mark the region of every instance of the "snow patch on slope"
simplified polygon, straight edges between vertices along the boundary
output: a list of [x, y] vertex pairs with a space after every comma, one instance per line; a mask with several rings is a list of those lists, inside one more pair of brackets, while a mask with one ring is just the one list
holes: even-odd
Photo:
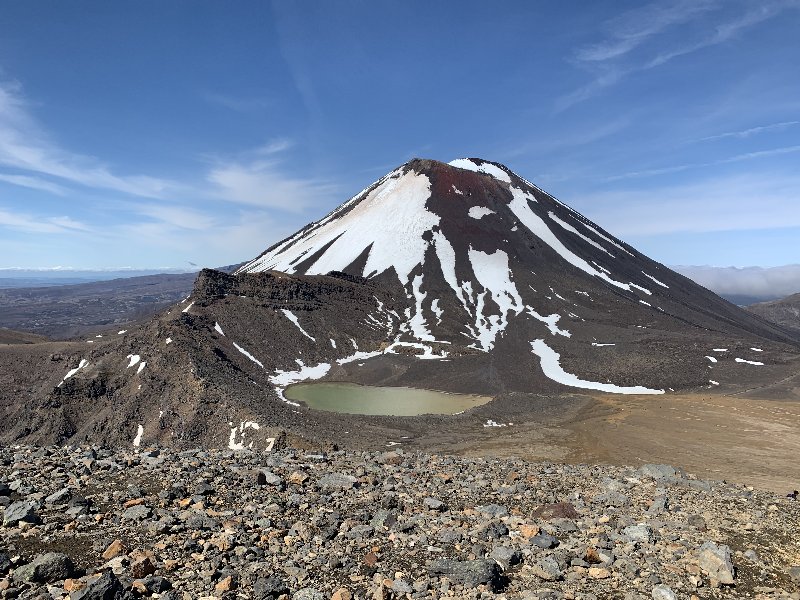
[[263, 364], [251, 354], [235, 342], [232, 342], [235, 348], [241, 353], [253, 362], [262, 368], [264, 368]]
[[339, 209], [321, 221], [312, 225], [296, 237], [244, 266], [241, 272], [256, 272], [273, 269], [293, 274], [296, 270], [294, 262], [300, 257], [311, 256], [330, 244], [323, 254], [306, 270], [306, 274], [324, 274], [334, 270], [343, 271], [369, 247], [369, 254], [362, 272], [363, 277], [381, 273], [393, 267], [403, 285], [409, 284], [411, 270], [423, 261], [427, 245], [422, 235], [440, 223], [440, 218], [425, 207], [430, 195], [430, 182], [427, 176], [410, 171], [398, 176], [385, 178], [362, 200], [343, 216], [336, 218], [343, 210]]
[[531, 341], [532, 351], [540, 358], [542, 370], [547, 377], [563, 385], [585, 389], [593, 389], [610, 393], [625, 394], [663, 394], [665, 390], [657, 390], [639, 386], [624, 387], [608, 383], [593, 382], [584, 380], [563, 370], [560, 364], [560, 355], [549, 347], [542, 339]]
[[508, 206], [526, 228], [548, 245], [566, 261], [582, 271], [599, 278], [614, 286], [631, 291], [631, 285], [614, 280], [604, 272], [593, 267], [587, 262], [566, 248], [560, 240], [556, 237], [543, 220], [533, 212], [528, 203], [529, 200], [534, 200], [530, 194], [518, 188], [511, 186], [512, 200]]
[[557, 322], [562, 316], [556, 313], [545, 316], [541, 315], [531, 307], [527, 307], [527, 313], [534, 317], [536, 319], [545, 323], [552, 335], [561, 335], [565, 337], [571, 337], [571, 332], [558, 328]]
[[474, 206], [469, 209], [468, 214], [471, 218], [478, 220], [485, 216], [496, 213], [492, 210], [485, 207]]
[[593, 240], [581, 233], [576, 229], [561, 219], [551, 211], [547, 213], [549, 217], [563, 228], [568, 231], [573, 233], [591, 245], [606, 253], [613, 258], [615, 258], [613, 254], [612, 254], [602, 246]]
[[498, 166], [490, 163], [486, 163], [478, 164], [466, 158], [461, 158], [449, 162], [448, 164], [454, 167], [490, 175], [509, 184], [511, 181], [509, 174]]
[[643, 274], [657, 284], [665, 288], [669, 289], [669, 286], [660, 281], [656, 278], [643, 271], [642, 272]]
[[[487, 351], [491, 349], [497, 336], [507, 325], [509, 311], [517, 315], [524, 309], [522, 300], [515, 285], [511, 280], [511, 273], [507, 254], [500, 249], [491, 254], [470, 248], [468, 254], [474, 275], [485, 291], [478, 296], [478, 308], [475, 314], [476, 320], [474, 330], [476, 334], [476, 338], [483, 350]], [[500, 309], [500, 314], [484, 314], [485, 302], [484, 298], [487, 293]]]
[[281, 311], [300, 331], [303, 335], [310, 339], [314, 342], [316, 342], [315, 338], [306, 332], [299, 323], [298, 317], [290, 311], [285, 309], [281, 309]]
[[88, 365], [88, 361], [85, 359], [81, 359], [77, 367], [69, 370], [57, 387], [61, 387], [64, 382], [73, 376], [81, 369]]

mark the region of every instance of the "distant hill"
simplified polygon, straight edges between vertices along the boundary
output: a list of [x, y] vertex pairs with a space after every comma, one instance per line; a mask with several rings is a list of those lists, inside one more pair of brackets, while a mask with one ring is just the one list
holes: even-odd
[[757, 303], [746, 307], [747, 310], [762, 317], [767, 320], [792, 330], [800, 332], [800, 292], [782, 299], [768, 302]]
[[154, 314], [169, 305], [179, 301], [190, 293], [196, 273], [141, 276], [79, 284], [44, 287], [0, 289], [0, 327], [30, 332], [58, 339], [89, 335], [113, 327], [121, 327]]
[[27, 344], [38, 343], [48, 341], [46, 337], [34, 334], [12, 330], [5, 328], [0, 328], [0, 344]]

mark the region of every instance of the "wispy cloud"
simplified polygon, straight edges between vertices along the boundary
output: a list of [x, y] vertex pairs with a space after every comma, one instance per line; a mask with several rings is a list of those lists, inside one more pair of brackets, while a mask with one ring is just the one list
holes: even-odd
[[800, 5], [794, 0], [787, 0], [769, 3], [761, 3], [757, 6], [750, 9], [738, 18], [725, 22], [717, 26], [711, 34], [693, 43], [689, 43], [660, 53], [644, 65], [642, 69], [650, 69], [664, 64], [675, 58], [692, 53], [698, 50], [725, 42], [736, 36], [739, 32], [769, 19], [789, 8], [796, 8]]
[[27, 233], [47, 234], [85, 232], [92, 230], [89, 226], [68, 216], [49, 216], [35, 215], [27, 213], [16, 212], [0, 209], [0, 228], [7, 228]]
[[497, 154], [498, 159], [507, 160], [525, 155], [548, 155], [561, 150], [569, 150], [578, 147], [583, 147], [618, 133], [631, 125], [631, 117], [627, 115], [611, 120], [602, 122], [596, 125], [559, 133], [559, 135], [546, 137], [538, 135], [534, 139], [500, 150]]
[[738, 231], [794, 227], [800, 227], [800, 212], [797, 207], [800, 196], [800, 174], [762, 173], [747, 173], [737, 176], [716, 178], [680, 185], [670, 185], [658, 188], [630, 188], [583, 195], [571, 204], [577, 208], [583, 207], [589, 217], [601, 224], [607, 223], [609, 229], [619, 236], [669, 234], [684, 232]]
[[209, 91], [202, 94], [202, 98], [207, 102], [237, 112], [244, 113], [248, 113], [265, 109], [270, 105], [270, 100], [266, 97], [254, 97], [236, 96], [219, 92], [213, 92]]
[[[8, 167], [92, 188], [111, 190], [141, 197], [160, 198], [179, 187], [175, 182], [143, 175], [125, 176], [117, 175], [95, 158], [72, 153], [64, 149], [44, 132], [31, 113], [17, 83], [1, 82], [0, 87], [0, 166]], [[39, 178], [32, 176], [22, 179], [17, 176], [5, 175], [6, 181], [47, 191]], [[18, 177], [13, 182], [10, 177]]]
[[241, 155], [236, 159], [216, 159], [207, 174], [207, 181], [215, 185], [210, 194], [230, 202], [264, 208], [275, 208], [290, 212], [300, 212], [313, 205], [323, 203], [339, 191], [337, 185], [317, 179], [291, 175], [286, 172], [284, 160], [278, 155], [294, 145], [292, 141], [287, 139], [276, 139]]
[[709, 141], [730, 138], [737, 138], [742, 139], [763, 133], [775, 131], [781, 131], [794, 126], [800, 124], [800, 121], [789, 121], [754, 127], [742, 130], [727, 132], [710, 136], [699, 138], [697, 142]]
[[629, 172], [613, 176], [607, 177], [605, 181], [610, 182], [628, 179], [641, 178], [674, 173], [699, 168], [704, 168], [745, 161], [755, 159], [782, 155], [800, 152], [800, 145], [789, 146], [764, 150], [745, 153], [709, 162], [684, 164], [652, 169]]
[[136, 211], [140, 214], [151, 218], [160, 223], [180, 229], [195, 230], [204, 230], [213, 227], [217, 221], [213, 216], [195, 209], [179, 206], [152, 204], [138, 205]]
[[18, 175], [14, 175], [0, 174], [0, 180], [17, 186], [30, 188], [62, 196], [66, 194], [68, 190], [64, 187], [37, 177]]
[[605, 26], [608, 32], [608, 38], [599, 43], [577, 49], [576, 57], [579, 61], [590, 62], [601, 62], [621, 58], [654, 36], [672, 26], [692, 20], [695, 16], [715, 8], [716, 2], [697, 0], [680, 0], [670, 3], [661, 2], [640, 7], [627, 11], [607, 22]]
[[[556, 100], [555, 107], [558, 113], [595, 95], [605, 89], [615, 85], [630, 75], [662, 66], [674, 59], [730, 40], [740, 33], [789, 9], [800, 8], [799, 0], [778, 0], [771, 2], [763, 2], [754, 7], [748, 6], [744, 13], [731, 18], [719, 13], [721, 8], [727, 8], [731, 5], [714, 1], [698, 1], [678, 0], [668, 4], [658, 3], [628, 11], [605, 24], [609, 32], [604, 40], [596, 44], [578, 49], [572, 59], [574, 64], [588, 69], [592, 74], [592, 79], [586, 84]], [[676, 26], [684, 26], [691, 23], [702, 33], [670, 36], [666, 32]], [[695, 21], [704, 17], [709, 21], [704, 34]], [[652, 48], [656, 41], [662, 46], [653, 57]], [[716, 15], [717, 25], [710, 21]], [[693, 35], [697, 39], [687, 41]]]

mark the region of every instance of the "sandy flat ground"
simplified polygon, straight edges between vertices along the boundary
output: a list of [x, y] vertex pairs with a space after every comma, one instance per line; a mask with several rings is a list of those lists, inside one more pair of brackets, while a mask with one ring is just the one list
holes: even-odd
[[647, 463], [666, 463], [681, 467], [701, 477], [739, 482], [784, 494], [800, 487], [800, 389], [789, 387], [779, 394], [761, 391], [752, 394], [783, 399], [765, 399], [748, 395], [696, 394], [670, 394], [662, 396], [626, 396], [601, 394], [585, 397], [583, 406], [552, 419], [515, 422], [513, 426], [488, 429], [475, 435], [452, 435], [417, 441], [428, 450], [476, 456], [519, 456], [530, 460], [579, 463], [605, 463], [637, 466]]
[[765, 400], [736, 396], [732, 397], [695, 394], [666, 396], [661, 398], [605, 396], [585, 411], [583, 417], [564, 426], [575, 434], [568, 439], [572, 451], [566, 460], [578, 462], [600, 462], [635, 464], [662, 462], [682, 466], [688, 471], [703, 477], [736, 481], [783, 493], [800, 488], [800, 402]]

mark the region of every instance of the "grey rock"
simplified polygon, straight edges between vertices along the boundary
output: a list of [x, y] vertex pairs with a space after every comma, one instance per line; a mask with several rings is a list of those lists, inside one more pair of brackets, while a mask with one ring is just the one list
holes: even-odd
[[623, 529], [622, 534], [626, 541], [633, 542], [646, 543], [650, 542], [652, 535], [652, 531], [650, 527], [643, 523], [640, 524], [628, 526]]
[[284, 484], [283, 479], [278, 475], [268, 470], [264, 470], [259, 472], [259, 479], [261, 480], [263, 475], [263, 484], [266, 484], [274, 486], [280, 486]]
[[656, 480], [661, 480], [675, 477], [677, 473], [676, 469], [670, 465], [662, 464], [647, 464], [642, 466], [639, 470], [642, 476], [650, 477]]
[[475, 509], [477, 512], [488, 515], [494, 518], [498, 518], [503, 517], [508, 515], [508, 511], [506, 507], [495, 504], [488, 504], [490, 505], [476, 506]]
[[253, 587], [253, 600], [275, 600], [281, 595], [289, 593], [289, 588], [282, 580], [276, 577], [259, 577], [256, 581]]
[[144, 505], [137, 505], [129, 508], [125, 510], [122, 514], [122, 519], [125, 520], [139, 521], [148, 518], [151, 514], [151, 509]]
[[489, 556], [489, 558], [493, 559], [499, 563], [504, 571], [515, 565], [520, 563], [522, 560], [522, 554], [520, 551], [508, 546], [500, 546], [493, 549]]
[[535, 575], [545, 581], [553, 581], [561, 579], [563, 575], [560, 565], [553, 556], [545, 556], [535, 563], [532, 570]]
[[44, 583], [52, 583], [57, 581], [61, 581], [73, 575], [74, 571], [74, 566], [70, 558], [63, 554], [52, 552], [38, 555], [31, 563], [22, 566], [16, 569], [13, 577], [15, 581], [23, 582]]
[[705, 520], [702, 516], [698, 515], [692, 515], [688, 517], [687, 522], [689, 525], [701, 531], [705, 531], [707, 529], [707, 525]]
[[16, 525], [20, 522], [25, 522], [35, 524], [40, 522], [40, 519], [36, 512], [36, 504], [32, 502], [22, 501], [16, 501], [9, 505], [5, 510], [3, 517], [3, 526], [12, 526]]
[[145, 578], [144, 583], [148, 591], [152, 593], [162, 593], [171, 589], [172, 585], [170, 581], [160, 576], [149, 575]]
[[186, 527], [195, 530], [210, 530], [219, 528], [219, 522], [211, 517], [203, 514], [197, 514], [189, 517], [186, 521]]
[[734, 583], [735, 575], [735, 570], [731, 560], [730, 549], [727, 545], [718, 545], [712, 541], [707, 541], [699, 548], [698, 559], [698, 564], [709, 576], [723, 584], [730, 585]]
[[663, 495], [660, 495], [655, 497], [647, 510], [648, 514], [656, 516], [661, 514], [667, 510], [667, 497]]
[[5, 575], [10, 569], [12, 565], [11, 559], [9, 555], [5, 552], [0, 551], [0, 576]]
[[414, 591], [411, 585], [407, 582], [401, 579], [397, 579], [392, 582], [392, 589], [395, 593], [402, 594], [410, 594]]
[[504, 523], [497, 521], [491, 522], [480, 528], [477, 533], [479, 538], [492, 540], [499, 539], [508, 535], [509, 531], [507, 527]]
[[45, 503], [49, 505], [59, 505], [66, 504], [70, 501], [71, 497], [71, 493], [68, 488], [64, 488], [50, 495], [45, 498]]
[[598, 495], [595, 499], [596, 502], [606, 506], [617, 507], [626, 507], [630, 502], [629, 497], [620, 492], [610, 492]]
[[292, 600], [325, 600], [324, 594], [315, 588], [311, 587], [307, 587], [299, 590], [295, 592], [292, 596]]
[[678, 600], [677, 596], [673, 590], [669, 587], [662, 584], [660, 584], [653, 587], [652, 592], [652, 600]]
[[456, 530], [449, 528], [445, 528], [438, 533], [437, 538], [440, 542], [449, 544], [453, 544], [457, 543], [461, 541], [463, 537], [462, 533]]
[[791, 579], [796, 583], [800, 583], [800, 565], [796, 565], [789, 568], [788, 573]]
[[437, 511], [444, 510], [445, 506], [443, 502], [435, 498], [429, 497], [423, 498], [423, 505], [429, 509]]
[[468, 561], [461, 561], [450, 559], [439, 559], [431, 562], [427, 568], [429, 574], [434, 575], [444, 576], [456, 583], [469, 587], [485, 584], [495, 585], [500, 575], [500, 568], [495, 561], [483, 559]]
[[321, 489], [328, 491], [344, 490], [353, 488], [357, 480], [354, 476], [341, 473], [332, 473], [322, 477], [318, 480], [318, 484]]
[[530, 539], [530, 542], [534, 545], [540, 548], [547, 549], [551, 549], [557, 547], [559, 543], [558, 539], [548, 534], [544, 533], [540, 533]]

